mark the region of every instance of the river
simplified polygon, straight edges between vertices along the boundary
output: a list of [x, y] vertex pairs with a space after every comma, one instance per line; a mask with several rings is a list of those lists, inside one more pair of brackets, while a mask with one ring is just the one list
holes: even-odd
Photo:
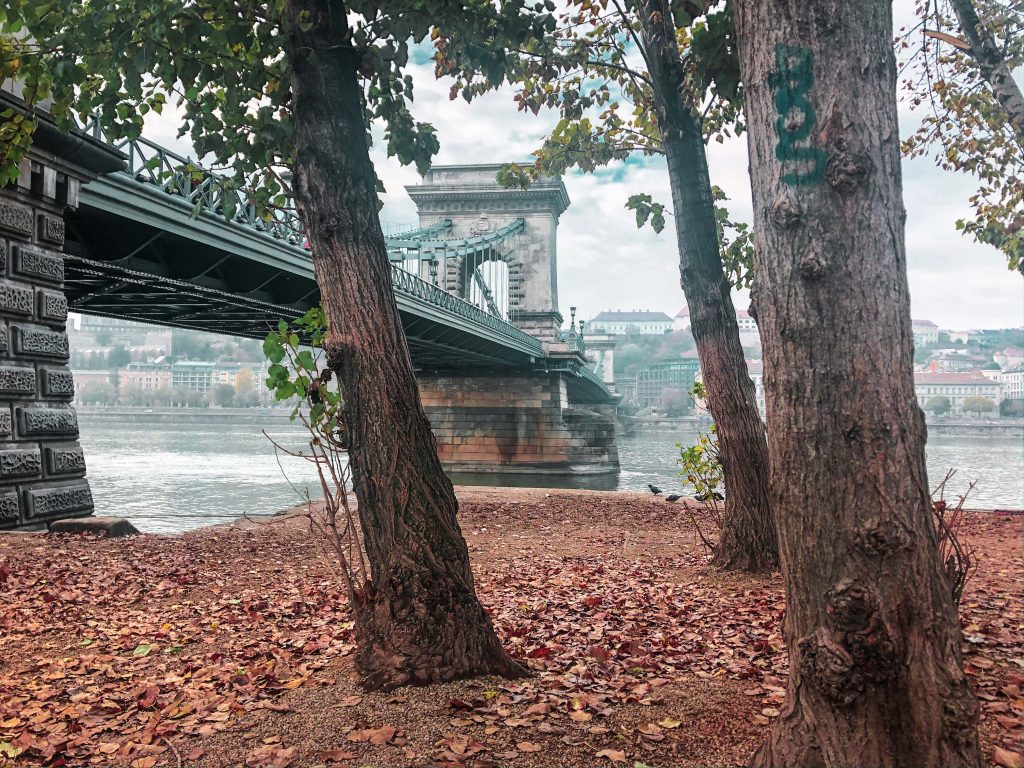
[[[300, 490], [317, 488], [315, 471], [300, 459], [287, 456], [276, 457], [271, 440], [262, 433], [259, 418], [256, 412], [239, 417], [212, 413], [207, 417], [171, 418], [136, 414], [120, 419], [84, 413], [80, 416], [81, 436], [97, 513], [127, 517], [145, 532], [174, 532], [234, 519], [244, 515], [266, 515], [301, 502]], [[933, 483], [941, 479], [951, 466], [959, 470], [951, 489], [960, 491], [970, 480], [978, 480], [968, 507], [1024, 509], [1024, 443], [1017, 437], [932, 436], [927, 447], [928, 471]], [[517, 478], [514, 484], [643, 491], [649, 482], [671, 491], [682, 489], [675, 462], [677, 442], [693, 440], [693, 433], [641, 432], [619, 440], [621, 470], [617, 477], [589, 478]], [[265, 420], [267, 433], [286, 448], [294, 449], [302, 446], [302, 431], [280, 417]], [[455, 482], [495, 484], [494, 477], [457, 476]]]

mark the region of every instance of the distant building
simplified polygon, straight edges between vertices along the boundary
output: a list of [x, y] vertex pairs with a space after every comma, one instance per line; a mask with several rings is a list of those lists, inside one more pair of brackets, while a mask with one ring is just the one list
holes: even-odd
[[636, 403], [641, 407], [660, 405], [668, 395], [680, 395], [690, 399], [691, 408], [694, 402], [688, 393], [700, 371], [699, 360], [695, 356], [669, 362], [653, 365], [638, 371], [636, 378]]
[[172, 374], [172, 386], [176, 388], [182, 388], [202, 393], [210, 391], [212, 384], [212, 377], [215, 364], [211, 362], [187, 361], [177, 361], [171, 366]]
[[760, 360], [746, 360], [748, 374], [755, 386], [757, 405], [760, 414], [764, 419], [766, 415], [765, 392], [763, 382], [763, 362]]
[[1024, 365], [1024, 350], [1017, 348], [1010, 348], [1008, 347], [994, 354], [992, 359], [1004, 370], [1010, 370], [1018, 368]]
[[737, 310], [736, 316], [740, 340], [743, 347], [749, 348], [751, 347], [760, 349], [761, 345], [759, 330], [756, 321], [750, 314], [748, 310]]
[[673, 320], [666, 314], [662, 312], [645, 311], [628, 312], [622, 311], [602, 311], [589, 322], [586, 327], [588, 333], [603, 333], [609, 335], [624, 335], [628, 334], [651, 335], [659, 335], [671, 331], [673, 327]]
[[237, 387], [239, 375], [244, 371], [247, 371], [251, 382], [255, 384], [255, 375], [252, 369], [252, 364], [236, 362], [216, 362], [212, 372], [212, 382], [213, 386], [227, 384], [233, 387]]
[[971, 335], [970, 331], [963, 330], [959, 331], [950, 330], [946, 332], [951, 342], [960, 342], [966, 344], [969, 342]]
[[929, 320], [912, 320], [912, 324], [915, 346], [919, 347], [930, 346], [938, 343], [939, 337], [939, 329], [937, 325]]
[[980, 368], [989, 361], [986, 357], [971, 353], [966, 350], [945, 350], [929, 358], [927, 368], [931, 371], [951, 371], [958, 372], [975, 370]]
[[1024, 368], [1020, 367], [1010, 370], [998, 372], [995, 377], [1002, 385], [1002, 396], [1003, 400], [1024, 400]]
[[91, 386], [111, 384], [111, 380], [112, 372], [107, 370], [73, 370], [72, 375], [76, 399], [83, 390]]
[[68, 331], [71, 347], [76, 353], [86, 353], [120, 347], [142, 356], [153, 356], [170, 354], [172, 345], [172, 332], [170, 328], [165, 328], [114, 318], [81, 315], [69, 318]]
[[[754, 318], [750, 315], [749, 310], [737, 310], [736, 315], [740, 334], [741, 344], [746, 347], [760, 347], [761, 345], [758, 327]], [[689, 329], [691, 324], [689, 308], [685, 305], [677, 314], [673, 322], [673, 331], [680, 331]]]
[[938, 397], [947, 397], [951, 405], [950, 415], [963, 415], [963, 400], [972, 397], [980, 397], [992, 400], [997, 407], [1001, 401], [1002, 382], [989, 379], [976, 370], [962, 372], [928, 371], [915, 373], [915, 392], [919, 405], [926, 410], [931, 399]]
[[673, 321], [673, 331], [682, 331], [690, 328], [690, 318], [688, 306], [685, 306], [678, 312]]
[[758, 333], [758, 327], [755, 320], [750, 314], [748, 310], [738, 310], [736, 313], [738, 327], [741, 333], [748, 332]]
[[151, 391], [173, 387], [172, 365], [165, 363], [147, 362], [145, 363], [130, 363], [118, 371], [119, 387], [122, 391], [133, 389]]

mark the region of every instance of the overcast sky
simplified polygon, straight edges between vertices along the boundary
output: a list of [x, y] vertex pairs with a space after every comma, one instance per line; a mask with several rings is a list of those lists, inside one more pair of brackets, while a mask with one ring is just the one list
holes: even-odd
[[[638, 231], [632, 213], [623, 207], [629, 195], [647, 191], [659, 200], [670, 204], [667, 174], [661, 157], [613, 167], [592, 175], [572, 172], [564, 180], [572, 203], [560, 221], [558, 244], [559, 298], [561, 312], [568, 318], [568, 307], [575, 304], [584, 320], [605, 309], [647, 309], [664, 311], [672, 317], [684, 304], [678, 273], [678, 256], [671, 224], [658, 236], [648, 228]], [[993, 248], [978, 244], [956, 232], [955, 219], [969, 214], [968, 198], [974, 187], [969, 177], [941, 172], [929, 158], [904, 162], [904, 197], [908, 215], [906, 233], [913, 317], [932, 320], [949, 329], [1012, 327], [1024, 325], [1024, 278], [1006, 268], [1004, 256]], [[553, 113], [517, 113], [510, 89], [483, 97], [470, 104], [448, 98], [449, 81], [435, 81], [432, 66], [424, 54], [410, 69], [415, 81], [413, 115], [436, 126], [441, 148], [434, 164], [490, 163], [528, 159], [554, 121]], [[709, 148], [712, 181], [727, 191], [733, 216], [752, 220], [745, 137]], [[378, 146], [373, 149], [373, 159], [386, 188], [382, 217], [386, 227], [416, 223], [416, 209], [403, 188], [420, 180], [414, 168], [401, 167]], [[908, 19], [912, 0], [895, 0], [898, 23]], [[738, 308], [746, 308], [749, 298], [743, 293], [736, 298]]]

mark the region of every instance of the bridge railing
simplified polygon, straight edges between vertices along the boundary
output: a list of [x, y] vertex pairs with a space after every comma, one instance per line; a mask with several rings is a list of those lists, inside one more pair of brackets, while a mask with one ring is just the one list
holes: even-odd
[[395, 290], [415, 297], [465, 318], [476, 322], [535, 349], [538, 356], [543, 355], [543, 347], [537, 339], [512, 325], [499, 317], [486, 312], [475, 305], [436, 286], [392, 264], [392, 279]]
[[[311, 259], [301, 218], [295, 209], [277, 209], [271, 214], [257, 212], [257, 207], [250, 202], [245, 190], [229, 186], [225, 178], [170, 150], [144, 138], [110, 140], [97, 117], [93, 117], [81, 130], [88, 135], [112, 146], [126, 155], [127, 161], [124, 173], [138, 183], [153, 187], [189, 203], [195, 212], [212, 214], [261, 233], [291, 247]], [[392, 263], [392, 278], [395, 289], [500, 333], [509, 338], [535, 349], [538, 356], [543, 355], [541, 342], [501, 318], [490, 314], [474, 304], [447, 292]], [[423, 248], [448, 249], [460, 253], [488, 247], [522, 230], [525, 221], [519, 219], [502, 229], [462, 240], [436, 239], [453, 226], [451, 220], [446, 219], [433, 225], [404, 232], [388, 238], [389, 247], [396, 253]]]
[[230, 186], [229, 180], [168, 149], [145, 138], [110, 140], [95, 115], [83, 128], [83, 132], [112, 146], [126, 155], [127, 161], [124, 172], [138, 182], [159, 188], [165, 193], [185, 200], [198, 212], [211, 213], [300, 247], [304, 241], [304, 230], [300, 216], [294, 206], [261, 211], [251, 203], [246, 190]]

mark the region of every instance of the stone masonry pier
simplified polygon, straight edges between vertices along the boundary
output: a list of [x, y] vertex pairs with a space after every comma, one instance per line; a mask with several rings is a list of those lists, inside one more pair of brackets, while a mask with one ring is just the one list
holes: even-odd
[[512, 474], [591, 474], [617, 472], [619, 467], [614, 422], [608, 405], [570, 405], [565, 373], [532, 374], [528, 376], [419, 376], [421, 398], [437, 441], [439, 455], [446, 471]]
[[[55, 519], [92, 513], [93, 504], [83, 452], [78, 442], [78, 420], [71, 402], [75, 390], [68, 365], [69, 345], [66, 330], [68, 303], [63, 291], [65, 263], [62, 254], [65, 235], [64, 211], [77, 205], [81, 184], [122, 164], [119, 154], [96, 143], [60, 132], [42, 117], [37, 128], [34, 146], [21, 164], [17, 181], [0, 190], [0, 528], [41, 527]], [[0, 108], [18, 107], [17, 97], [4, 93], [0, 99]]]

